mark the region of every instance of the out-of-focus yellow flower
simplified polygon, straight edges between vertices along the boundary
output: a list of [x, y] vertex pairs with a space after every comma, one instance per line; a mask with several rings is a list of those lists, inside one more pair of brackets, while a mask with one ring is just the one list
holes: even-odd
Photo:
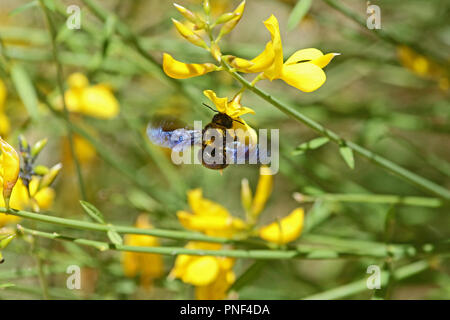
[[[154, 279], [162, 276], [164, 272], [164, 268], [162, 256], [158, 254], [129, 252], [123, 252], [122, 257], [122, 263], [124, 274], [128, 277], [135, 277], [140, 274], [140, 281], [142, 286], [146, 288], [150, 287]], [[124, 239], [125, 244], [131, 246], [141, 246], [154, 247], [159, 246], [159, 241], [156, 237], [144, 235], [126, 235]], [[154, 227], [149, 223], [148, 216], [144, 214], [138, 216], [136, 224], [136, 228], [149, 229]]]
[[15, 149], [0, 137], [0, 149], [1, 153], [0, 158], [0, 174], [2, 186], [3, 192], [2, 190], [3, 199], [5, 203], [7, 208], [9, 208], [9, 203], [12, 191], [17, 181], [19, 176], [20, 166], [20, 162], [19, 157]]
[[254, 198], [253, 197], [250, 213], [253, 217], [257, 217], [264, 208], [267, 201], [270, 196], [272, 191], [273, 181], [273, 175], [269, 168], [263, 165], [260, 169], [260, 175], [257, 186]]
[[[231, 100], [229, 102], [227, 97], [219, 98], [214, 91], [210, 90], [204, 90], [204, 95], [213, 102], [217, 110], [218, 111], [226, 114], [236, 121], [233, 121], [233, 126], [232, 128], [238, 135], [239, 140], [247, 144], [256, 145], [257, 143], [257, 135], [256, 131], [247, 124], [240, 116], [249, 113], [255, 113], [253, 109], [245, 107], [241, 105], [241, 100], [242, 94], [240, 93]], [[239, 136], [239, 133], [238, 129], [242, 130], [242, 136]]]
[[298, 208], [293, 210], [290, 214], [279, 221], [274, 222], [264, 227], [260, 228], [259, 232], [259, 236], [263, 239], [270, 242], [280, 244], [285, 244], [292, 241], [296, 240], [300, 235], [303, 229], [304, 216], [304, 212], [302, 208]]
[[4, 110], [5, 102], [7, 94], [6, 87], [3, 81], [0, 78], [0, 136], [8, 136], [8, 135], [10, 131], [10, 123], [8, 118], [6, 115]]
[[84, 114], [93, 117], [103, 119], [110, 119], [116, 117], [120, 110], [119, 103], [113, 94], [109, 86], [105, 84], [90, 85], [88, 80], [82, 73], [75, 73], [70, 75], [68, 79], [69, 88], [64, 95], [67, 107], [69, 111]]
[[217, 66], [211, 63], [205, 63], [201, 64], [193, 63], [185, 63], [175, 60], [170, 54], [164, 53], [163, 58], [163, 69], [166, 74], [171, 77], [177, 79], [184, 79], [192, 77], [200, 76], [213, 71], [217, 70], [218, 68]]
[[[235, 276], [232, 270], [234, 263], [234, 259], [230, 258], [210, 256], [179, 255], [175, 261], [175, 265], [170, 274], [170, 277], [180, 279], [184, 282], [196, 286], [196, 298], [202, 300], [214, 299], [214, 300], [226, 298], [226, 292], [235, 280]], [[222, 244], [197, 242], [189, 242], [185, 248], [200, 250], [221, 250]]]
[[203, 198], [201, 189], [195, 189], [188, 192], [188, 202], [193, 213], [191, 213], [184, 211], [178, 211], [177, 216], [181, 224], [187, 229], [201, 232], [211, 236], [217, 236], [229, 238], [246, 227], [245, 223], [241, 219], [233, 217], [224, 207], [210, 200]]
[[[35, 204], [41, 209], [45, 210], [51, 207], [53, 203], [55, 196], [55, 192], [53, 188], [48, 187], [42, 188], [38, 191], [39, 185], [39, 180], [37, 177], [33, 177], [29, 184], [30, 194], [36, 203]], [[33, 204], [30, 199], [27, 189], [20, 178], [18, 180], [12, 192], [10, 200], [10, 207], [19, 210], [23, 210], [33, 206]], [[0, 227], [3, 227], [5, 225], [18, 222], [20, 218], [16, 216], [4, 214], [0, 214]], [[0, 207], [5, 207], [5, 203], [1, 197], [0, 200]]]
[[296, 52], [287, 60], [283, 64], [283, 53], [282, 44], [278, 22], [275, 16], [271, 15], [264, 23], [271, 35], [271, 41], [268, 42], [265, 49], [262, 53], [252, 60], [248, 60], [234, 57], [228, 57], [228, 60], [232, 66], [241, 72], [249, 73], [264, 72], [264, 77], [270, 80], [281, 79], [290, 85], [304, 92], [311, 92], [318, 89], [326, 81], [326, 75], [322, 69], [338, 54], [334, 53], [330, 53], [325, 55], [319, 50], [313, 48], [303, 49]]
[[442, 68], [437, 64], [426, 57], [417, 53], [412, 49], [407, 46], [404, 45], [397, 47], [397, 51], [398, 57], [402, 65], [420, 77], [437, 81], [440, 88], [444, 91], [448, 90], [449, 85], [449, 81], [448, 76], [443, 68]]

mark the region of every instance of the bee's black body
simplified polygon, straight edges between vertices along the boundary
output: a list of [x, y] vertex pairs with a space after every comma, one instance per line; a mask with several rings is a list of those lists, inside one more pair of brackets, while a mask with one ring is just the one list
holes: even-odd
[[[250, 152], [256, 152], [257, 157], [259, 157], [257, 146], [252, 146], [245, 144], [239, 140], [232, 130], [234, 121], [238, 121], [233, 119], [225, 113], [217, 112], [211, 120], [201, 131], [188, 128], [178, 124], [169, 120], [165, 120], [149, 125], [147, 129], [147, 135], [152, 142], [163, 147], [170, 148], [176, 151], [182, 151], [194, 145], [201, 145], [201, 149], [198, 156], [204, 166], [210, 169], [219, 170], [226, 168], [229, 163], [235, 163], [243, 158], [246, 160], [250, 157]], [[221, 137], [220, 141], [215, 141], [215, 137]], [[238, 150], [244, 150], [244, 153], [239, 153]], [[232, 141], [231, 146], [226, 143]], [[208, 136], [212, 138], [204, 138]]]

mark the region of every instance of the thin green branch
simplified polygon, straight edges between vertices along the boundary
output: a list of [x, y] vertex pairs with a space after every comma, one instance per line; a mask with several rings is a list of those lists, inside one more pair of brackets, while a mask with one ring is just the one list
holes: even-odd
[[433, 208], [443, 206], [443, 201], [439, 199], [435, 198], [408, 196], [385, 195], [371, 194], [330, 194], [308, 195], [298, 193], [294, 193], [294, 199], [301, 203], [314, 202], [318, 200], [327, 201], [361, 203], [394, 204], [412, 206], [432, 207]]
[[[146, 235], [177, 240], [209, 242], [228, 245], [263, 248], [251, 251], [257, 251], [257, 256], [262, 259], [267, 256], [269, 252], [275, 252], [275, 256], [281, 259], [287, 259], [300, 257], [311, 259], [333, 259], [347, 257], [358, 257], [365, 256], [381, 258], [389, 256], [397, 258], [416, 256], [423, 253], [428, 254], [433, 254], [448, 250], [448, 246], [434, 245], [428, 246], [426, 250], [409, 245], [394, 244], [386, 245], [381, 243], [333, 238], [320, 236], [306, 235], [300, 244], [287, 246], [287, 250], [267, 250], [270, 244], [256, 239], [247, 239], [243, 240], [214, 237], [192, 232], [175, 230], [153, 229], [143, 229], [134, 227], [115, 225], [108, 225], [51, 216], [47, 214], [40, 214], [19, 210], [0, 208], [0, 213], [5, 213], [28, 219], [70, 228], [90, 231], [107, 232], [113, 227], [117, 233]], [[73, 242], [85, 245], [90, 245], [102, 250], [110, 249], [110, 243], [81, 239]], [[165, 249], [160, 252], [147, 251], [152, 253], [171, 254], [179, 248]], [[241, 250], [238, 257], [253, 258], [253, 256], [248, 256], [248, 250]], [[178, 254], [187, 253], [191, 251], [177, 251]], [[138, 252], [143, 249], [134, 249], [130, 251]], [[234, 253], [229, 254], [235, 258]], [[196, 252], [203, 252], [201, 249]], [[58, 234], [58, 238], [63, 237]]]
[[[352, 283], [319, 293], [304, 298], [304, 300], [329, 300], [340, 299], [344, 298], [369, 290], [367, 287], [367, 279], [362, 279]], [[395, 278], [399, 281], [413, 276], [426, 270], [430, 267], [430, 263], [425, 260], [421, 260], [405, 266], [400, 268], [395, 271]], [[381, 272], [381, 286], [386, 285], [388, 280], [388, 272]]]
[[320, 124], [306, 116], [297, 110], [273, 97], [271, 95], [255, 86], [254, 86], [231, 68], [226, 62], [222, 60], [221, 64], [227, 72], [249, 90], [251, 91], [286, 114], [309, 127], [321, 135], [327, 137], [332, 141], [340, 146], [345, 145], [361, 156], [392, 173], [406, 180], [437, 196], [446, 200], [450, 200], [450, 191], [410, 171], [405, 169], [389, 160], [370, 151], [350, 141], [345, 140], [340, 136], [334, 132], [324, 127]]
[[[29, 229], [19, 226], [19, 231], [36, 236], [56, 240], [69, 241], [81, 245], [93, 247], [101, 251], [111, 250], [141, 253], [149, 253], [176, 256], [183, 254], [188, 255], [209, 256], [230, 257], [234, 258], [255, 259], [269, 260], [292, 259], [302, 258], [307, 259], [334, 259], [346, 257], [357, 257], [360, 256], [347, 253], [330, 252], [330, 250], [311, 247], [305, 247], [300, 250], [278, 250], [256, 249], [232, 249], [206, 250], [190, 249], [182, 247], [153, 247], [135, 246], [114, 244], [106, 242], [70, 237], [59, 234], [55, 232], [51, 233]], [[361, 256], [371, 256], [370, 253]], [[320, 252], [323, 254], [318, 254]]]
[[70, 116], [65, 99], [64, 88], [64, 79], [62, 67], [58, 55], [58, 50], [56, 42], [57, 33], [50, 13], [43, 0], [40, 0], [40, 4], [44, 12], [48, 26], [49, 31], [51, 40], [53, 57], [57, 68], [57, 82], [59, 91], [62, 98], [63, 106], [63, 113], [66, 120], [68, 133], [67, 135], [68, 137], [71, 155], [73, 159], [76, 171], [80, 193], [83, 200], [87, 200], [86, 194], [85, 187], [81, 170], [81, 167], [76, 154], [74, 145], [72, 124], [70, 120]]

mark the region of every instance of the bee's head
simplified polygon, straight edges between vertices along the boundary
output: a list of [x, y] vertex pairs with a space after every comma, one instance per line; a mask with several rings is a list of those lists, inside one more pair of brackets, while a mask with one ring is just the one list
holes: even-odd
[[233, 120], [231, 117], [224, 113], [219, 113], [215, 114], [212, 120], [212, 122], [216, 124], [224, 127], [228, 129], [231, 129], [233, 125]]

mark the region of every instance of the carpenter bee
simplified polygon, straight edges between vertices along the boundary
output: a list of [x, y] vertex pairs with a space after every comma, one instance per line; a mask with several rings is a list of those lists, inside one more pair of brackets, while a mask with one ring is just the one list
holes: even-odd
[[149, 138], [154, 144], [171, 149], [176, 152], [180, 152], [185, 151], [193, 146], [202, 146], [198, 153], [198, 158], [205, 167], [210, 169], [219, 170], [226, 168], [229, 164], [244, 163], [250, 160], [250, 163], [259, 163], [259, 157], [258, 146], [254, 143], [240, 138], [233, 129], [233, 122], [243, 123], [204, 104], [216, 113], [210, 122], [202, 129], [194, 129], [181, 125], [178, 121], [168, 120], [166, 119], [150, 123], [147, 128], [147, 134]]

